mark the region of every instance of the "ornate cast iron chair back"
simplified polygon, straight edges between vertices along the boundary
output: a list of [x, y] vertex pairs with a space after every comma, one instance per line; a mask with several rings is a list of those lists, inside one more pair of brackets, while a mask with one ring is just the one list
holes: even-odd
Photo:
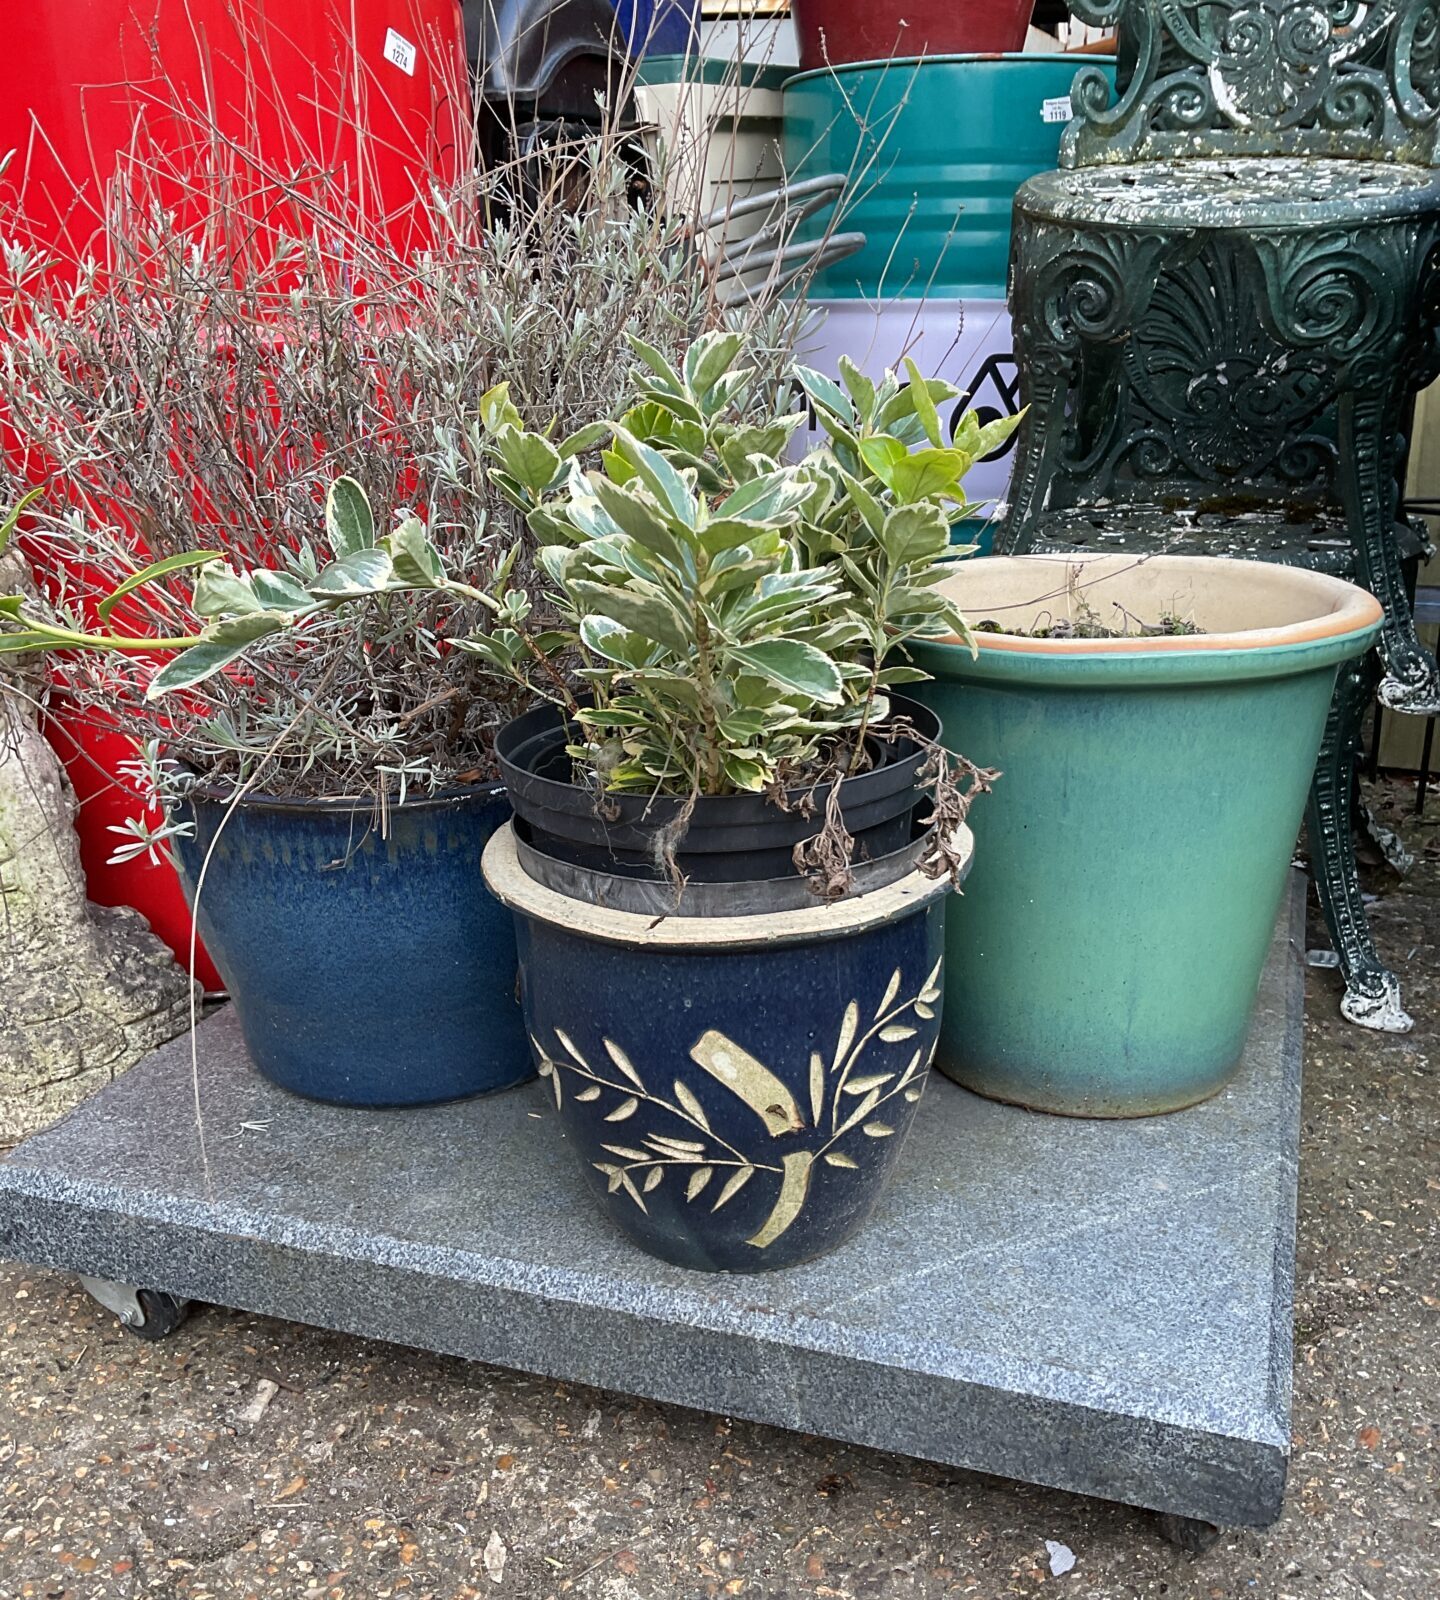
[[1095, 66], [1082, 70], [1073, 87], [1074, 118], [1064, 137], [1061, 167], [1212, 157], [1316, 156], [1435, 165], [1440, 104], [1440, 4], [1435, 0], [1102, 0], [1070, 0], [1070, 10], [1082, 22], [1119, 31], [1119, 66], [1114, 104], [1105, 74]]

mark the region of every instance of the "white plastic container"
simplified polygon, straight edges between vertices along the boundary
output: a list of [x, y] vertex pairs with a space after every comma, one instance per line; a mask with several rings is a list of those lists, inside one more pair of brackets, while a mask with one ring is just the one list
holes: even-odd
[[[1004, 300], [894, 300], [880, 306], [861, 300], [814, 300], [810, 305], [821, 314], [807, 331], [800, 352], [806, 363], [835, 378], [840, 356], [847, 355], [866, 375], [877, 378], [888, 368], [899, 369], [905, 357], [912, 358], [924, 376], [944, 379], [960, 388], [966, 397], [941, 410], [948, 431], [965, 409], [977, 409], [983, 422], [1019, 410], [1017, 370], [1012, 347], [1010, 317]], [[994, 455], [976, 463], [964, 482], [971, 502], [988, 502], [991, 510], [1005, 499], [1011, 475], [1014, 436]]]

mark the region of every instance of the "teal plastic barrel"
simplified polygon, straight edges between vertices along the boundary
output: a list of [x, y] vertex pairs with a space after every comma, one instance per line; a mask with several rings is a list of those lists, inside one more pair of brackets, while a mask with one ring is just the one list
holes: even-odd
[[[820, 298], [1004, 299], [1012, 204], [1018, 186], [1034, 174], [1055, 168], [1074, 76], [1082, 65], [1114, 66], [1105, 58], [1025, 54], [898, 59], [808, 72], [790, 78], [784, 93], [784, 157], [792, 182], [839, 171], [851, 179], [840, 228], [866, 234], [865, 249], [818, 273], [810, 293]], [[817, 219], [810, 236], [822, 231]]]
[[945, 1000], [937, 1066], [976, 1093], [1040, 1110], [1079, 1116], [1133, 1116], [1177, 1109], [1217, 1093], [1238, 1064], [1305, 804], [1339, 664], [1367, 648], [1379, 629], [1381, 608], [1366, 592], [1319, 573], [1261, 563], [1210, 558], [1110, 556], [1068, 560], [1034, 555], [961, 561], [945, 588], [972, 623], [988, 617], [1013, 630], [1088, 608], [1105, 625], [1179, 614], [1206, 630], [1199, 635], [1057, 640], [978, 634], [976, 655], [958, 643], [918, 643], [914, 659], [936, 680], [913, 688], [941, 716], [947, 746], [1003, 774], [971, 811], [977, 864], [947, 919]]

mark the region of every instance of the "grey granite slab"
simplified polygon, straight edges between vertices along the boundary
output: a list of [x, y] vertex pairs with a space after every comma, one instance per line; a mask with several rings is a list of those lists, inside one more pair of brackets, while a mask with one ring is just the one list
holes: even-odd
[[827, 1436], [1225, 1524], [1264, 1526], [1280, 1513], [1289, 1447], [1292, 1276], [1301, 1053], [1303, 899], [1298, 878], [1275, 935], [1241, 1073], [1210, 1103], [1165, 1117], [1126, 1123], [1063, 1120], [986, 1102], [936, 1076], [924, 1099], [896, 1181], [865, 1234], [825, 1259], [784, 1273], [722, 1278], [676, 1269], [638, 1254], [594, 1207], [537, 1086], [476, 1102], [420, 1111], [363, 1112], [314, 1106], [269, 1086], [250, 1068], [232, 1015], [224, 1010], [199, 1027], [195, 1081], [188, 1038], [163, 1049], [0, 1165], [0, 1255]]

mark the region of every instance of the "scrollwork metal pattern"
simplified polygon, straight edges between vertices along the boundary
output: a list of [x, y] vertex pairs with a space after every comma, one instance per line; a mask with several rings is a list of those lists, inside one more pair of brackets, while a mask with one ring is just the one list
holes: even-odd
[[1071, 11], [1083, 22], [1120, 32], [1118, 93], [1113, 100], [1106, 76], [1098, 67], [1081, 70], [1071, 93], [1076, 118], [1067, 130], [1060, 159], [1063, 166], [1132, 162], [1195, 155], [1328, 155], [1434, 164], [1440, 123], [1440, 0], [1072, 0]]

